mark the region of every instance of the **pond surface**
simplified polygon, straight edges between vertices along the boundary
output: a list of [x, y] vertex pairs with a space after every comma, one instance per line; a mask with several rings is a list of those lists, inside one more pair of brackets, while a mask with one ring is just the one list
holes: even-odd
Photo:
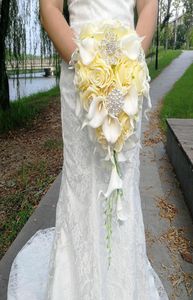
[[[43, 72], [41, 73], [35, 73], [33, 74], [33, 78], [31, 78], [32, 74], [27, 74], [25, 79], [23, 74], [20, 74], [19, 84], [20, 97], [28, 96], [38, 92], [45, 91], [46, 91], [56, 86], [56, 78], [54, 77], [44, 77], [44, 73]], [[17, 80], [13, 78], [15, 77], [10, 75], [9, 79], [9, 83], [10, 97], [11, 101], [18, 99], [17, 88]]]

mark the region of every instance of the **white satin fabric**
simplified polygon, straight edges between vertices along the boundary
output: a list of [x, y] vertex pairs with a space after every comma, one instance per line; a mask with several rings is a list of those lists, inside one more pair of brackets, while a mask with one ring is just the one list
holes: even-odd
[[127, 25], [134, 27], [134, 12], [135, 0], [120, 0], [118, 1], [112, 0], [68, 0], [68, 4], [70, 20], [70, 25], [74, 28], [77, 33], [80, 31], [80, 25], [94, 20], [109, 19], [107, 18], [119, 19]]
[[[138, 140], [130, 150], [125, 143], [123, 150], [126, 161], [120, 163], [123, 176], [123, 190], [128, 206], [129, 219], [119, 226], [113, 218], [112, 255], [111, 267], [108, 269], [105, 235], [103, 207], [103, 200], [96, 201], [99, 189], [106, 190], [111, 172], [111, 162], [103, 160], [106, 155], [100, 145], [96, 147], [90, 138], [89, 126], [80, 131], [76, 130], [82, 125], [82, 119], [76, 116], [76, 93], [73, 85], [74, 69], [68, 69], [68, 64], [63, 61], [61, 67], [60, 87], [61, 93], [61, 111], [64, 148], [64, 157], [62, 173], [62, 179], [56, 213], [56, 222], [55, 227], [37, 231], [20, 251], [13, 262], [10, 274], [8, 288], [8, 300], [141, 300], [168, 300], [168, 297], [160, 279], [152, 267], [147, 257], [144, 227], [139, 189], [140, 163], [139, 159], [142, 111], [138, 122], [137, 136]], [[133, 10], [134, 4], [133, 0], [72, 0], [68, 3], [70, 15], [70, 24], [77, 32], [86, 21], [103, 18], [118, 18], [133, 26]]]

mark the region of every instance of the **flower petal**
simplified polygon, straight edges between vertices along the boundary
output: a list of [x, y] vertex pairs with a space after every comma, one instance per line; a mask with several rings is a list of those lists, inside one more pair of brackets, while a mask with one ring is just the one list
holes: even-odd
[[89, 120], [88, 124], [92, 127], [95, 128], [99, 127], [103, 122], [108, 113], [103, 103], [103, 97], [97, 97], [93, 99], [90, 105], [89, 110], [87, 116], [87, 117]]
[[140, 38], [135, 34], [130, 34], [123, 37], [120, 42], [121, 42], [121, 47], [124, 54], [130, 59], [135, 60], [139, 56], [141, 44], [141, 40], [144, 38]]
[[116, 166], [114, 165], [112, 165], [111, 177], [109, 183], [106, 193], [103, 193], [105, 197], [111, 196], [109, 195], [111, 194], [113, 190], [122, 188], [122, 180], [118, 174], [116, 168]]
[[101, 102], [105, 99], [101, 96], [96, 96], [98, 97], [93, 97], [92, 101], [91, 101], [87, 115], [86, 115], [89, 120], [93, 118], [95, 113], [98, 108], [99, 102]]
[[125, 98], [125, 102], [123, 106], [123, 109], [129, 116], [134, 115], [138, 112], [138, 95], [136, 90], [135, 87], [132, 86], [129, 91], [126, 95]]
[[80, 41], [77, 42], [77, 44], [79, 47], [80, 57], [83, 63], [84, 64], [86, 65], [92, 62], [96, 55], [96, 41], [92, 38], [85, 38]]
[[111, 143], [115, 143], [120, 135], [121, 133], [121, 126], [119, 121], [117, 117], [113, 117], [108, 115], [105, 119], [103, 124], [102, 127], [104, 135], [107, 141]]

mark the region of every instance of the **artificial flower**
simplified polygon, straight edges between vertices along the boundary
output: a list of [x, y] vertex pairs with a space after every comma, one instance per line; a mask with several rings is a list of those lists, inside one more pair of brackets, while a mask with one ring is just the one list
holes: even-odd
[[139, 37], [136, 33], [131, 33], [131, 34], [124, 35], [120, 41], [122, 51], [128, 58], [132, 60], [136, 60], [140, 54], [141, 42], [144, 38], [143, 37]]

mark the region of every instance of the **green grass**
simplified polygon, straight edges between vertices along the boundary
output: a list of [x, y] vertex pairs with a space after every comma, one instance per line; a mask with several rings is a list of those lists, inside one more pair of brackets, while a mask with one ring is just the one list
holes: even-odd
[[182, 77], [175, 83], [171, 91], [170, 90], [164, 99], [162, 109], [161, 107], [160, 115], [161, 121], [161, 125], [164, 130], [166, 130], [166, 126], [165, 119], [168, 118], [193, 118], [193, 63], [186, 71]]
[[182, 52], [181, 50], [172, 50], [170, 49], [166, 51], [164, 49], [160, 49], [159, 54], [159, 61], [158, 70], [155, 70], [155, 56], [154, 54], [152, 61], [151, 58], [148, 58], [147, 61], [149, 69], [150, 76], [152, 80], [158, 76], [164, 68], [168, 66], [172, 61], [174, 59], [178, 57]]
[[4, 112], [4, 111], [0, 110], [0, 134], [8, 132], [8, 131], [13, 129], [26, 127], [30, 126], [33, 120], [52, 99], [54, 97], [59, 96], [59, 87], [57, 86], [48, 91], [44, 92], [40, 92], [32, 95], [28, 97], [25, 97], [15, 101], [10, 102], [11, 107], [10, 110]]
[[52, 183], [55, 178], [53, 175], [49, 174], [49, 166], [46, 160], [41, 160], [36, 162], [24, 164], [20, 168], [13, 178], [6, 182], [6, 187], [11, 189], [9, 196], [5, 196], [1, 197], [0, 206], [0, 210], [1, 214], [0, 223], [1, 232], [0, 237], [0, 259], [4, 254], [9, 246], [13, 241], [16, 237], [18, 233], [22, 228], [25, 224], [31, 215], [41, 199], [43, 193], [50, 183]]
[[49, 150], [56, 149], [62, 149], [63, 147], [63, 143], [62, 139], [61, 141], [59, 140], [53, 139], [49, 139], [45, 141], [44, 144], [45, 149]]
[[0, 250], [0, 258], [2, 257], [4, 253], [4, 249], [7, 248], [17, 235], [18, 233], [24, 225], [33, 211], [33, 207], [32, 204], [25, 201], [25, 193], [21, 191], [20, 191], [5, 197], [4, 196], [1, 200], [1, 211], [4, 211], [6, 214], [6, 220], [2, 221], [1, 221]]

